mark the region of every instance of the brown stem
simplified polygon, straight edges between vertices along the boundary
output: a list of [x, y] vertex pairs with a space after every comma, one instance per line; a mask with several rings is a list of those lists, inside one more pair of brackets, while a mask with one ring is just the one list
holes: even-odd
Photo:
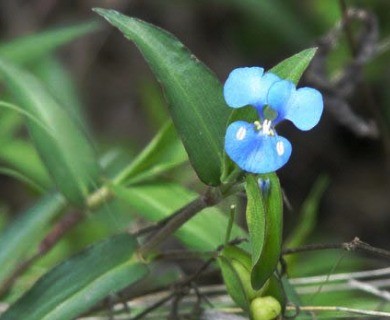
[[348, 15], [348, 7], [345, 0], [339, 0], [339, 4], [341, 9], [342, 14], [343, 28], [344, 31], [347, 38], [349, 48], [353, 57], [355, 57], [357, 53], [357, 48], [353, 35], [352, 31], [350, 27], [350, 22], [349, 24], [350, 19]]
[[218, 203], [223, 198], [220, 194], [215, 192], [215, 190], [209, 189], [204, 196], [199, 197], [188, 204], [174, 213], [172, 217], [144, 244], [140, 247], [139, 252], [140, 256], [145, 256], [149, 253], [156, 247], [160, 244], [169, 236], [180, 228], [184, 224], [193, 217], [199, 212], [205, 208], [212, 206]]
[[43, 256], [52, 249], [55, 244], [71, 229], [86, 216], [79, 212], [73, 212], [63, 217], [53, 228], [47, 236], [43, 239], [39, 245], [38, 250], [34, 255], [22, 262], [18, 265], [10, 276], [6, 278], [4, 282], [0, 285], [0, 297], [6, 294], [15, 282], [20, 275], [21, 275], [36, 262], [39, 258]]
[[352, 241], [336, 244], [312, 244], [299, 247], [295, 248], [287, 248], [282, 250], [283, 255], [293, 254], [311, 251], [321, 250], [336, 249], [340, 249], [348, 251], [361, 251], [369, 253], [386, 258], [386, 259], [390, 259], [390, 251], [379, 248], [374, 247], [360, 240], [359, 238], [355, 237]]
[[54, 246], [65, 234], [82, 220], [84, 219], [85, 215], [80, 212], [74, 212], [64, 216], [53, 228], [50, 232], [41, 242], [39, 246], [38, 255], [42, 256], [54, 247]]

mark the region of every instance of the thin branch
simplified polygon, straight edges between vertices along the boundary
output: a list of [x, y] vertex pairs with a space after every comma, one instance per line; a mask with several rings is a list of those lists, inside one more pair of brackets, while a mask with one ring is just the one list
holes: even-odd
[[158, 254], [157, 255], [153, 257], [153, 261], [164, 260], [171, 260], [175, 261], [184, 260], [201, 260], [206, 258], [207, 259], [215, 256], [215, 251], [197, 251], [177, 250], [173, 250], [171, 251], [165, 252]]
[[343, 29], [346, 35], [349, 47], [351, 51], [352, 56], [356, 58], [357, 52], [357, 48], [356, 43], [354, 39], [352, 31], [350, 27], [350, 18], [348, 12], [348, 8], [345, 0], [339, 0], [339, 4], [341, 9], [342, 15], [343, 25]]
[[165, 239], [180, 228], [184, 224], [189, 220], [194, 217], [197, 213], [206, 208], [212, 206], [216, 204], [223, 199], [220, 194], [213, 192], [215, 190], [209, 189], [204, 196], [199, 197], [188, 204], [174, 213], [172, 218], [167, 221], [149, 240], [139, 248], [139, 254], [143, 256], [147, 255], [149, 253], [162, 243]]
[[312, 244], [299, 247], [295, 248], [287, 248], [282, 250], [282, 254], [285, 255], [294, 254], [311, 251], [321, 250], [338, 249], [342, 249], [348, 251], [361, 251], [373, 254], [374, 255], [383, 257], [390, 260], [390, 251], [379, 248], [374, 247], [360, 240], [360, 239], [356, 237], [350, 242], [335, 244]]
[[159, 300], [158, 301], [147, 308], [139, 314], [131, 319], [132, 320], [136, 320], [141, 319], [148, 314], [166, 303], [167, 302], [171, 300], [175, 295], [174, 291], [167, 296]]
[[[383, 317], [390, 318], [390, 313], [377, 311], [358, 309], [339, 306], [300, 306], [299, 309], [300, 311], [321, 312], [343, 312], [347, 313], [363, 315], [372, 316], [378, 316]], [[296, 310], [296, 306], [287, 306], [286, 309], [288, 311], [294, 311]]]
[[[152, 311], [156, 309], [172, 299], [176, 298], [180, 300], [183, 294], [183, 288], [187, 287], [201, 275], [211, 264], [214, 261], [215, 257], [212, 257], [200, 266], [197, 271], [189, 276], [173, 285], [173, 292], [158, 301], [152, 305], [148, 307], [142, 312], [129, 320], [137, 320], [142, 318]], [[184, 294], [188, 294], [187, 290]]]
[[38, 256], [42, 256], [52, 249], [57, 242], [70, 230], [81, 221], [86, 217], [83, 213], [77, 211], [64, 216], [56, 225], [55, 225], [47, 236], [40, 243], [38, 252]]
[[[136, 231], [131, 233], [133, 236], [138, 237], [143, 236], [149, 233], [160, 229], [165, 226], [168, 222], [183, 214], [185, 207], [178, 210], [172, 214], [160, 220], [153, 224], [147, 226]], [[197, 198], [192, 202], [198, 202], [201, 197]], [[189, 206], [190, 204], [186, 205]]]
[[[62, 238], [66, 234], [83, 219], [85, 218], [85, 214], [78, 212], [73, 212], [63, 216], [53, 227], [46, 236], [39, 244], [37, 252], [26, 260], [22, 261], [4, 281], [0, 286], [0, 297], [7, 293], [19, 276], [21, 276], [28, 268], [52, 249]], [[112, 198], [112, 194], [107, 186], [103, 186], [89, 195], [86, 200], [86, 209], [93, 210], [97, 208]]]
[[[383, 119], [383, 115], [380, 109], [374, 99], [372, 91], [370, 87], [363, 77], [361, 83], [361, 87], [364, 98], [367, 105], [373, 114], [382, 134], [382, 142], [386, 158], [388, 161], [390, 158], [390, 133], [388, 129], [387, 124]], [[350, 27], [350, 11], [354, 10], [348, 10], [345, 0], [339, 0], [343, 17], [343, 29], [346, 35], [349, 47], [351, 51], [353, 58], [360, 59], [359, 54], [358, 45], [353, 36], [352, 31]], [[377, 31], [378, 27], [371, 29], [372, 36], [371, 37], [375, 39], [375, 44], [377, 47]], [[367, 13], [362, 11], [359, 15], [363, 18], [366, 18]], [[372, 55], [374, 54], [374, 50], [370, 49]], [[390, 165], [386, 168], [390, 171]], [[366, 52], [362, 50], [362, 53], [366, 53]]]
[[[348, 9], [344, 1], [339, 0], [342, 13], [342, 18], [340, 22], [324, 36], [318, 40], [318, 50], [306, 75], [307, 80], [319, 89], [324, 94], [324, 101], [327, 108], [334, 116], [337, 121], [348, 128], [358, 136], [376, 139], [382, 134], [386, 152], [389, 148], [389, 132], [383, 126], [383, 121], [378, 108], [367, 85], [363, 85], [363, 88], [357, 88], [364, 82], [363, 75], [363, 66], [369, 62], [377, 54], [378, 48], [378, 24], [376, 16], [366, 10]], [[327, 63], [330, 53], [338, 43], [342, 32], [346, 33], [347, 39], [352, 55], [352, 60], [341, 69], [338, 79], [330, 79], [327, 69]], [[375, 121], [367, 120], [360, 115], [356, 114], [349, 102], [350, 99], [357, 90], [361, 90], [367, 105], [372, 111]], [[350, 27], [350, 23], [354, 21], [359, 22], [362, 26], [362, 30], [354, 36]]]
[[85, 215], [80, 212], [74, 212], [64, 216], [52, 229], [47, 235], [40, 243], [38, 247], [38, 251], [34, 255], [22, 262], [14, 269], [12, 274], [1, 284], [0, 289], [0, 297], [7, 293], [12, 286], [20, 275], [21, 275], [29, 268], [40, 258], [50, 251], [61, 238], [70, 230], [82, 220], [84, 219]]

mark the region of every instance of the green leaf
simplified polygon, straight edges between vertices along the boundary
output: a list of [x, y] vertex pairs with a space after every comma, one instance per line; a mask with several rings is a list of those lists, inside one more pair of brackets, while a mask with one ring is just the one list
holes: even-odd
[[138, 281], [147, 275], [148, 271], [147, 266], [139, 262], [135, 254], [137, 244], [134, 238], [128, 234], [120, 234], [98, 243], [90, 247], [60, 264], [46, 274], [25, 294], [0, 317], [1, 320], [27, 319], [32, 320], [73, 319], [93, 306], [111, 293], [116, 292]]
[[316, 225], [316, 220], [320, 201], [325, 191], [329, 184], [329, 176], [322, 175], [317, 178], [309, 194], [305, 200], [302, 206], [298, 221], [296, 223], [296, 227], [292, 232], [290, 237], [286, 241], [285, 247], [297, 247], [303, 245], [308, 236], [312, 233]]
[[171, 121], [168, 121], [141, 153], [133, 160], [129, 166], [122, 170], [120, 174], [114, 179], [114, 183], [125, 185], [142, 181], [152, 178], [183, 163], [187, 160], [187, 156], [181, 142], [178, 138], [173, 125]]
[[251, 285], [251, 256], [246, 251], [234, 246], [229, 245], [224, 247], [219, 256], [218, 259], [226, 287], [229, 294], [232, 298], [240, 307], [249, 312], [250, 301], [256, 297], [261, 296], [264, 290], [254, 291]]
[[7, 278], [15, 267], [25, 258], [27, 254], [33, 254], [32, 249], [44, 238], [44, 231], [49, 224], [65, 207], [66, 203], [63, 197], [58, 194], [49, 194], [41, 199], [37, 204], [18, 216], [15, 221], [8, 225], [0, 235], [0, 284]]
[[157, 78], [162, 85], [169, 104], [169, 108], [173, 121], [187, 151], [191, 164], [201, 180], [206, 184], [216, 186], [220, 184], [221, 166], [223, 155], [223, 145], [226, 125], [230, 112], [223, 99], [221, 85], [213, 73], [191, 54], [187, 48], [172, 35], [165, 31], [150, 24], [134, 18], [127, 17], [113, 10], [93, 9], [110, 23], [119, 29], [127, 38], [135, 43], [145, 58]]
[[59, 60], [52, 56], [49, 55], [34, 65], [34, 73], [44, 84], [50, 92], [51, 95], [57, 99], [62, 106], [66, 107], [73, 119], [75, 119], [86, 132], [87, 128], [85, 121], [81, 103], [79, 99], [78, 93], [70, 74], [62, 65]]
[[245, 311], [249, 312], [249, 300], [244, 289], [244, 286], [241, 279], [236, 270], [229, 259], [222, 255], [218, 257], [218, 261], [226, 287], [227, 291], [235, 303], [239, 306]]
[[[151, 221], [158, 221], [168, 217], [176, 211], [195, 199], [198, 195], [176, 184], [158, 183], [148, 185], [132, 186], [128, 188], [118, 187], [114, 187], [114, 191], [118, 198], [126, 202], [137, 211], [136, 212], [144, 218]], [[224, 243], [224, 239], [229, 218], [216, 208], [206, 208], [181, 227], [175, 234], [188, 248], [205, 251], [214, 250], [220, 245]], [[246, 233], [238, 226], [234, 224], [231, 238], [241, 237], [245, 237]]]
[[251, 248], [251, 253], [252, 257], [253, 265], [257, 264], [259, 260], [264, 247], [266, 232], [266, 210], [263, 196], [258, 184], [257, 177], [251, 175], [247, 175], [246, 180], [246, 186], [245, 186], [247, 198], [246, 219], [250, 238]]
[[22, 176], [31, 181], [42, 189], [47, 189], [52, 186], [52, 182], [35, 149], [28, 143], [22, 140], [18, 140], [14, 139], [14, 140], [3, 142], [0, 149], [0, 162], [18, 173]]
[[307, 68], [315, 54], [318, 48], [310, 48], [302, 51], [284, 60], [275, 66], [271, 69], [269, 71], [279, 76], [280, 78], [289, 80], [297, 85], [300, 79], [304, 72]]
[[25, 175], [15, 170], [8, 167], [4, 167], [0, 166], [0, 174], [5, 175], [20, 181], [21, 182], [29, 186], [39, 192], [44, 193], [46, 190], [40, 185]]
[[58, 47], [67, 43], [79, 37], [96, 30], [99, 25], [95, 22], [90, 22], [82, 24], [63, 28], [60, 29], [47, 31], [22, 37], [0, 45], [0, 57], [5, 58], [15, 63], [22, 64], [29, 63], [38, 59], [46, 55]]
[[[13, 134], [19, 129], [23, 122], [23, 119], [20, 114], [9, 109], [3, 109], [1, 110], [0, 111], [0, 138], [2, 141], [12, 139]], [[3, 102], [4, 101], [0, 101], [0, 107]]]
[[252, 266], [251, 281], [254, 289], [260, 289], [271, 276], [275, 270], [279, 261], [281, 253], [282, 237], [283, 209], [282, 193], [277, 175], [273, 173], [259, 176], [265, 181], [269, 180], [269, 185], [265, 190], [261, 190], [257, 184], [257, 180], [254, 176], [248, 175], [246, 181], [247, 182], [246, 189], [248, 198], [247, 211], [248, 226], [252, 248]]
[[35, 77], [8, 62], [0, 59], [0, 75], [4, 80], [12, 94], [18, 99], [21, 107], [28, 116], [26, 120], [30, 134], [40, 156], [60, 191], [74, 204], [83, 205], [85, 198], [91, 189], [98, 186], [100, 171], [93, 148], [81, 130], [72, 120], [68, 113], [48, 94], [46, 90]]

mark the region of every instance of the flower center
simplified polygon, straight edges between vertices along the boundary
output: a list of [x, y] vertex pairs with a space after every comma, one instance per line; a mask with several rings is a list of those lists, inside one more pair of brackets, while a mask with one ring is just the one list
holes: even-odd
[[275, 131], [272, 128], [272, 121], [267, 119], [265, 119], [262, 124], [258, 121], [255, 121], [254, 124], [257, 131], [259, 131], [261, 130], [264, 135], [273, 136], [275, 135]]

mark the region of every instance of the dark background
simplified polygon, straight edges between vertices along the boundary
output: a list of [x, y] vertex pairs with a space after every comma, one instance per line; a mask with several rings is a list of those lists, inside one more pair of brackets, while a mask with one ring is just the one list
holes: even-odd
[[[335, 0], [253, 1], [192, 1], [188, 0], [78, 1], [38, 0], [30, 1], [0, 0], [0, 34], [2, 41], [48, 29], [96, 19], [103, 23], [100, 31], [73, 42], [57, 52], [65, 67], [70, 71], [85, 107], [85, 113], [102, 151], [113, 145], [124, 145], [138, 152], [156, 132], [161, 121], [148, 103], [148, 89], [159, 97], [157, 85], [147, 65], [135, 46], [91, 11], [93, 7], [113, 8], [129, 15], [140, 18], [166, 29], [176, 36], [223, 81], [234, 67], [257, 65], [268, 69], [280, 61], [301, 50], [315, 45], [321, 37], [327, 33], [342, 16], [340, 2]], [[346, 5], [369, 10], [379, 21], [379, 42], [383, 51], [372, 58], [358, 73], [359, 81], [354, 91], [346, 101], [355, 115], [366, 121], [371, 120], [378, 124], [379, 134], [375, 137], [357, 135], [353, 129], [342, 124], [343, 117], [330, 111], [331, 106], [326, 103], [324, 115], [319, 125], [310, 132], [302, 132], [287, 123], [278, 130], [293, 143], [293, 154], [288, 164], [279, 171], [283, 187], [292, 207], [286, 214], [286, 234], [296, 224], [302, 203], [320, 174], [330, 177], [330, 184], [322, 198], [314, 238], [326, 237], [329, 242], [348, 241], [357, 236], [373, 245], [390, 249], [390, 200], [389, 175], [390, 73], [389, 54], [390, 6], [388, 0], [378, 1], [349, 1]], [[11, 178], [0, 176], [0, 198], [11, 213], [23, 208], [35, 198], [36, 194]], [[334, 76], [353, 60], [346, 36], [342, 36], [334, 52], [327, 57], [326, 64], [329, 76]], [[363, 27], [356, 23], [350, 26], [355, 37]], [[299, 85], [313, 84], [306, 76]]]

